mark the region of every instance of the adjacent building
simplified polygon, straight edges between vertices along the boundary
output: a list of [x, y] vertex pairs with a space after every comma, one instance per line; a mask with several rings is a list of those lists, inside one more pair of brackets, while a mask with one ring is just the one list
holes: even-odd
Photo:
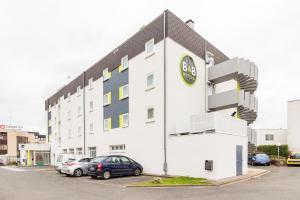
[[[32, 144], [44, 144], [47, 142], [46, 139], [46, 135], [40, 135], [39, 133], [35, 132], [30, 132], [13, 129], [6, 129], [5, 126], [1, 126], [0, 131], [0, 162], [4, 164], [12, 163], [16, 163], [16, 162], [21, 160], [19, 145]], [[35, 160], [33, 156], [34, 152], [29, 152], [28, 156], [30, 156], [26, 158], [26, 164], [31, 165], [34, 160]], [[49, 153], [50, 147], [49, 149], [48, 147], [48, 155]]]
[[255, 138], [253, 142], [256, 146], [263, 145], [269, 145], [286, 144], [289, 146], [289, 150], [292, 151], [300, 151], [300, 99], [297, 100], [287, 101], [287, 129], [256, 129], [255, 132]]
[[247, 132], [252, 129], [248, 126], [257, 118], [257, 99], [254, 95], [257, 85], [258, 71], [255, 63], [243, 58], [235, 58], [231, 59], [197, 33], [194, 29], [194, 23], [191, 19], [185, 23], [171, 12], [167, 10], [107, 55], [45, 101], [45, 108], [47, 119], [48, 138], [51, 145], [51, 163], [54, 165], [59, 154], [63, 153], [76, 154], [81, 154], [92, 157], [111, 154], [120, 154], [128, 156], [140, 162], [144, 167], [144, 172], [154, 174], [183, 175], [216, 179], [243, 174], [247, 172]]

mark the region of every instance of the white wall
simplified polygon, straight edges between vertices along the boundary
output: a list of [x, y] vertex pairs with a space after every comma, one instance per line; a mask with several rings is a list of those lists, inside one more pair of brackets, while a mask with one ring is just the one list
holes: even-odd
[[287, 119], [288, 137], [288, 141], [289, 149], [292, 151], [300, 151], [300, 100], [297, 100], [293, 101], [289, 101], [287, 107]]
[[[287, 144], [287, 130], [285, 129], [256, 129], [257, 137], [256, 145], [258, 146], [261, 145], [275, 145], [278, 143], [283, 144]], [[266, 135], [273, 135], [274, 140], [272, 141], [267, 141], [266, 139]]]

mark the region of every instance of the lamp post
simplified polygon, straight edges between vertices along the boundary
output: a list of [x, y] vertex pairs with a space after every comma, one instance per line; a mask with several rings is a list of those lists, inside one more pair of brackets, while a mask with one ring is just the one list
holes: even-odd
[[278, 143], [275, 145], [277, 146], [278, 154], [278, 161], [279, 159], [280, 152], [280, 148], [281, 144], [279, 143]]

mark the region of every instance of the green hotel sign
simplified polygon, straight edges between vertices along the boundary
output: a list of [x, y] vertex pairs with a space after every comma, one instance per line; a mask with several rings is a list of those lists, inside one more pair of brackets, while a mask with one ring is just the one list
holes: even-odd
[[190, 56], [186, 55], [184, 56], [183, 56], [180, 62], [180, 66], [181, 76], [183, 80], [186, 84], [190, 86], [194, 84], [196, 80], [197, 74], [196, 67], [193, 60]]

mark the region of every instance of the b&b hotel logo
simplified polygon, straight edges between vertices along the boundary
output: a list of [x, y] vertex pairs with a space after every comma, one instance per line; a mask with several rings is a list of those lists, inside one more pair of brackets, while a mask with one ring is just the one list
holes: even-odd
[[181, 76], [183, 80], [186, 84], [190, 86], [194, 84], [196, 80], [197, 74], [196, 67], [193, 60], [190, 56], [186, 55], [184, 56], [183, 56], [181, 60], [180, 65]]

